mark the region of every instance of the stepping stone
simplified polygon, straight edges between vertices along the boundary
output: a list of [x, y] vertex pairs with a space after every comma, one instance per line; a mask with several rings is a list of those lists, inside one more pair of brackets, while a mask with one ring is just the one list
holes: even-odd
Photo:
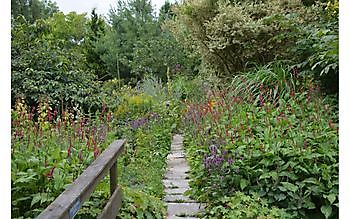
[[183, 161], [184, 158], [178, 158], [180, 159], [168, 160], [168, 165], [169, 169], [172, 168], [185, 168], [189, 169], [189, 167], [186, 161]]
[[197, 202], [191, 199], [187, 196], [181, 195], [183, 194], [175, 195], [169, 194], [164, 197], [164, 201], [174, 203], [186, 203]]
[[183, 138], [181, 135], [174, 135], [172, 142], [172, 145], [177, 145], [181, 144], [182, 146]]
[[178, 152], [175, 152], [169, 153], [167, 158], [169, 159], [180, 158], [185, 158], [185, 153], [182, 151]]
[[187, 175], [185, 174], [189, 173], [190, 169], [188, 165], [183, 164], [182, 163], [180, 167], [180, 165], [178, 166], [169, 166], [167, 170], [167, 171], [181, 175]]
[[164, 179], [182, 180], [180, 179], [184, 180], [187, 179], [188, 176], [184, 174], [181, 175], [173, 173], [174, 172], [169, 172], [169, 171], [165, 174]]
[[165, 188], [165, 193], [168, 194], [181, 194], [185, 193], [188, 189], [189, 188]]
[[169, 159], [168, 162], [168, 166], [174, 167], [183, 166], [188, 166], [187, 162], [185, 158], [172, 158], [174, 159]]
[[191, 216], [195, 215], [204, 210], [204, 208], [203, 204], [197, 203], [167, 203], [168, 207], [168, 215], [171, 216]]
[[189, 186], [188, 181], [190, 180], [163, 180], [163, 185], [164, 183], [165, 188], [187, 188], [188, 190]]

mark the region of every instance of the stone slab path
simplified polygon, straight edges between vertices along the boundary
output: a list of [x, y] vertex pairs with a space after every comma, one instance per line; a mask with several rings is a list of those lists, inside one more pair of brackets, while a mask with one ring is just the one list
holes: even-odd
[[204, 211], [204, 205], [195, 201], [184, 195], [184, 192], [189, 189], [188, 178], [188, 173], [190, 169], [186, 160], [185, 154], [183, 148], [183, 137], [180, 135], [174, 135], [173, 140], [171, 146], [171, 151], [167, 158], [167, 171], [163, 183], [165, 187], [165, 194], [164, 200], [167, 204], [167, 218], [170, 219], [183, 218], [192, 219], [198, 218], [200, 212]]

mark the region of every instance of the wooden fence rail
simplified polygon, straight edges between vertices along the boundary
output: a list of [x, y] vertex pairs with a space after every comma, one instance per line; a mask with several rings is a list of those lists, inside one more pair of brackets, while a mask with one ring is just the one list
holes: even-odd
[[110, 219], [115, 218], [121, 206], [121, 199], [122, 195], [121, 190], [117, 185], [117, 158], [123, 150], [125, 142], [125, 140], [116, 140], [81, 174], [73, 183], [50, 204], [38, 217], [40, 219], [70, 219], [74, 217], [83, 204], [90, 196], [100, 181], [106, 176], [109, 170], [110, 178], [110, 190], [111, 196], [108, 202], [102, 211], [101, 215], [97, 218], [104, 219]]

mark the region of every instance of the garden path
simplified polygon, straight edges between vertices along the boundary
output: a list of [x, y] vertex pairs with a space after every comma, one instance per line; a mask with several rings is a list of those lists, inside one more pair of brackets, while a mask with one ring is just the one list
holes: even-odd
[[166, 196], [164, 198], [167, 204], [167, 218], [170, 219], [193, 218], [197, 218], [198, 214], [203, 211], [204, 205], [195, 201], [184, 195], [184, 192], [189, 189], [188, 178], [188, 173], [190, 169], [186, 160], [185, 154], [183, 148], [183, 137], [177, 134], [173, 136], [173, 140], [171, 146], [171, 151], [168, 156], [167, 163], [168, 167], [163, 182], [164, 183]]

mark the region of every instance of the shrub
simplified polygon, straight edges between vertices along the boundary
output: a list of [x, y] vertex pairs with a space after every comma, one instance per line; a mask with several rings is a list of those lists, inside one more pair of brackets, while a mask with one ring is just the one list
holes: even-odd
[[[336, 218], [338, 214], [338, 141], [337, 116], [330, 105], [324, 103], [323, 99], [318, 97], [318, 89], [311, 85], [309, 91], [288, 96], [288, 102], [281, 98], [276, 102], [271, 102], [264, 98], [245, 100], [238, 96], [230, 95], [230, 92], [217, 92], [211, 93], [204, 102], [189, 104], [185, 120], [187, 135], [192, 137], [186, 139], [186, 146], [193, 170], [192, 193], [201, 200], [210, 202], [223, 196], [228, 196], [237, 191], [241, 191], [247, 194], [255, 193], [267, 200], [268, 205], [286, 209], [289, 213], [297, 217], [313, 216], [318, 217], [322, 214], [327, 218]], [[269, 90], [261, 91], [261, 97], [265, 97], [271, 93]]]
[[94, 81], [96, 78], [92, 71], [86, 68], [86, 59], [82, 52], [82, 48], [79, 43], [83, 39], [85, 19], [84, 16], [73, 13], [66, 15], [59, 13], [52, 17], [45, 20], [38, 19], [34, 24], [30, 24], [20, 17], [13, 22], [13, 26], [11, 30], [12, 43], [11, 48], [11, 53], [12, 59], [11, 63], [12, 105], [14, 105], [17, 97], [22, 96], [30, 106], [36, 106], [41, 98], [48, 98], [51, 105], [57, 105], [63, 103], [72, 107], [76, 105], [83, 107], [86, 112], [90, 109], [95, 112], [103, 102], [96, 95], [99, 91], [99, 84]]
[[[221, 74], [231, 75], [236, 73], [245, 69], [250, 62], [264, 64], [277, 58], [289, 58], [288, 48], [294, 46], [299, 34], [298, 26], [305, 22], [307, 12], [299, 1], [233, 1], [229, 2], [212, 0], [192, 0], [186, 2], [178, 7], [176, 11], [178, 19], [176, 24], [169, 25], [175, 35], [190, 34], [190, 38], [194, 44], [198, 47], [204, 64]], [[187, 30], [187, 33], [178, 30], [177, 28], [182, 28], [184, 25]], [[178, 36], [180, 40], [184, 37]]]

